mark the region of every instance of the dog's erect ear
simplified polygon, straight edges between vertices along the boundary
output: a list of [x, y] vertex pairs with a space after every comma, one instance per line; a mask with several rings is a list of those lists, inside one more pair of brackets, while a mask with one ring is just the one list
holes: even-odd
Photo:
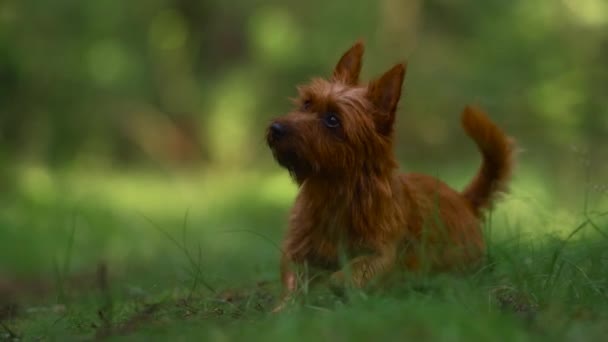
[[406, 64], [397, 64], [384, 74], [378, 79], [371, 82], [368, 87], [368, 93], [367, 95], [369, 99], [377, 109], [374, 119], [380, 132], [384, 134], [390, 134], [395, 117], [395, 113], [401, 94], [402, 86], [406, 70]]
[[356, 85], [358, 82], [362, 64], [362, 59], [364, 51], [364, 45], [362, 41], [358, 41], [346, 52], [344, 54], [339, 61], [336, 66], [333, 73], [333, 78], [335, 81], [339, 81], [349, 85]]

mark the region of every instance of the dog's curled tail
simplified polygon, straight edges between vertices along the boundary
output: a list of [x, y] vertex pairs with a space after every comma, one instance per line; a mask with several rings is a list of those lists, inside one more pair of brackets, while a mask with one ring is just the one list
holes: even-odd
[[490, 208], [497, 196], [508, 191], [508, 185], [512, 172], [514, 161], [514, 141], [503, 133], [503, 131], [494, 124], [481, 109], [470, 106], [466, 106], [462, 114], [461, 123], [468, 136], [472, 138], [476, 143], [483, 157], [483, 162], [476, 176], [465, 189], [462, 194], [471, 204], [476, 214], [479, 215], [483, 209]]

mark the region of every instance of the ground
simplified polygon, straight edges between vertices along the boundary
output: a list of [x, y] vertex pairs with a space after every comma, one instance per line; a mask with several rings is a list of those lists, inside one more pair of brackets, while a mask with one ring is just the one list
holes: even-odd
[[[350, 291], [340, 299], [324, 288], [312, 289], [301, 295], [298, 302], [279, 315], [270, 313], [279, 293], [278, 272], [279, 245], [296, 187], [284, 173], [252, 172], [216, 172], [175, 174], [106, 171], [93, 174], [88, 170], [50, 171], [30, 165], [18, 171], [11, 194], [0, 199], [0, 340], [142, 339], [223, 340], [308, 340], [315, 338], [340, 341], [413, 339], [418, 340], [462, 341], [566, 340], [603, 341], [608, 334], [608, 210], [605, 193], [581, 190], [578, 209], [558, 209], [560, 205], [542, 185], [542, 178], [529, 176], [515, 179], [512, 194], [502, 201], [486, 223], [485, 232], [489, 247], [487, 264], [473, 274], [464, 277], [447, 275], [405, 276], [398, 286], [384, 291], [368, 292]], [[445, 176], [450, 184], [465, 184], [456, 172]]]

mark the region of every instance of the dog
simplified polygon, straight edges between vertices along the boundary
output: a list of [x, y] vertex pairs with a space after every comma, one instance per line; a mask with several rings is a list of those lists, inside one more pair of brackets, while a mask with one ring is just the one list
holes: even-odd
[[[298, 288], [298, 271], [302, 266], [328, 273], [331, 287], [339, 289], [349, 285], [359, 289], [397, 269], [414, 270], [449, 271], [477, 265], [483, 260], [485, 249], [482, 228], [484, 213], [502, 193], [507, 192], [513, 166], [514, 141], [492, 122], [480, 108], [466, 105], [460, 121], [467, 135], [477, 144], [482, 156], [481, 167], [468, 186], [460, 193], [439, 180], [427, 175], [414, 173], [400, 174], [393, 151], [395, 118], [407, 64], [397, 64], [373, 81], [363, 85], [358, 82], [365, 45], [359, 41], [341, 57], [329, 79], [315, 78], [307, 84], [298, 87], [299, 96], [294, 100], [295, 108], [287, 114], [271, 121], [266, 132], [266, 141], [276, 161], [288, 171], [300, 188], [292, 209], [280, 264], [281, 281], [284, 289], [283, 299], [289, 298]], [[274, 311], [280, 311], [284, 306], [284, 300]], [[344, 256], [347, 265], [341, 265]]]

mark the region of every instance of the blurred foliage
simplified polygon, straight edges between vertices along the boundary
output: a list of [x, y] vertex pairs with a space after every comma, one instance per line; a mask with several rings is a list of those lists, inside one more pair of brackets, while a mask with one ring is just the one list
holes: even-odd
[[[360, 37], [367, 43], [364, 79], [373, 77], [397, 61], [408, 60], [409, 68], [399, 124], [397, 152], [403, 160], [442, 163], [464, 155], [477, 158], [458, 125], [458, 114], [465, 103], [477, 102], [487, 108], [493, 118], [515, 136], [531, 161], [542, 161], [548, 169], [567, 176], [580, 155], [569, 150], [583, 151], [584, 158], [599, 162], [599, 171], [606, 168], [608, 117], [608, 2], [601, 0], [481, 1], [415, 0], [345, 1], [271, 1], [169, 0], [97, 1], [57, 0], [53, 1], [5, 0], [0, 3], [0, 162], [29, 161], [59, 166], [72, 164], [118, 166], [133, 163], [151, 163], [171, 166], [202, 165], [232, 168], [263, 165], [271, 161], [262, 139], [267, 120], [290, 109], [288, 98], [295, 95], [295, 85], [317, 75], [328, 75], [341, 53]], [[434, 150], [446, 157], [433, 157]]]

